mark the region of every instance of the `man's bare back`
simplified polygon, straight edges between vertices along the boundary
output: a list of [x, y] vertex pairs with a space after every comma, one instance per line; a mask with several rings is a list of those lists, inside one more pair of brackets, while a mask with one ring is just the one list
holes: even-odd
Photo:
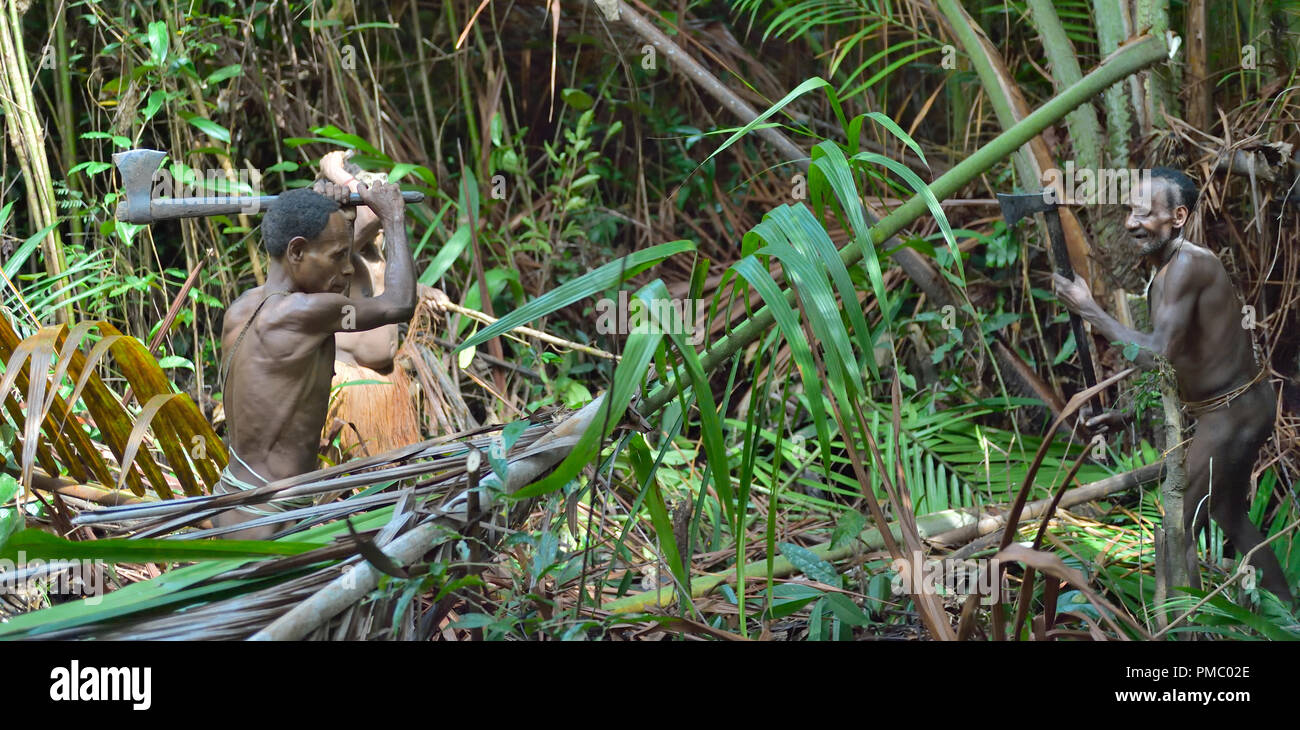
[[[316, 469], [318, 445], [328, 406], [335, 353], [335, 332], [367, 330], [409, 320], [415, 306], [415, 277], [404, 225], [404, 205], [397, 185], [382, 185], [358, 191], [387, 231], [388, 264], [383, 295], [371, 297], [348, 295], [355, 267], [352, 211], [338, 208], [349, 192], [345, 187], [321, 182], [312, 190], [286, 193], [263, 221], [263, 234], [271, 260], [266, 284], [242, 295], [227, 311], [223, 328], [223, 386], [231, 460], [217, 491], [245, 490]], [[275, 512], [274, 507], [225, 511], [213, 520], [220, 526], [237, 524]], [[240, 539], [265, 539], [279, 528], [278, 523], [237, 531], [228, 536]]]

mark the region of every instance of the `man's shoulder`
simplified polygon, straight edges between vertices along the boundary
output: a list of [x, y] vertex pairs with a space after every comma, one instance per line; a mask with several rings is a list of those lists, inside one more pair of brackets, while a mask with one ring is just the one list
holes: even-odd
[[261, 291], [262, 287], [256, 287], [245, 291], [228, 304], [223, 315], [223, 325], [226, 330], [240, 325], [247, 320], [258, 298], [257, 293]]
[[247, 290], [229, 305], [224, 316], [224, 326], [228, 334], [234, 329], [242, 328], [255, 318], [254, 324], [260, 332], [266, 328], [279, 331], [293, 328], [288, 326], [315, 302], [319, 307], [316, 297], [334, 296], [327, 294], [312, 294], [269, 289], [264, 285]]
[[1169, 264], [1166, 279], [1173, 285], [1180, 285], [1202, 287], [1212, 284], [1222, 275], [1227, 273], [1216, 253], [1205, 247], [1185, 240]]
[[278, 321], [288, 323], [296, 319], [314, 316], [322, 309], [339, 310], [351, 300], [347, 297], [339, 293], [329, 292], [319, 292], [315, 293], [301, 292], [274, 292], [283, 296], [275, 297], [275, 301], [268, 304], [268, 308], [274, 306], [274, 318]]
[[350, 319], [354, 321], [357, 315], [351, 299], [339, 293], [327, 292], [312, 293], [302, 292], [279, 292], [285, 295], [272, 297], [259, 317], [259, 326], [266, 336], [272, 337], [280, 346], [296, 350], [306, 346], [314, 346], [324, 339], [332, 339], [335, 332], [341, 329], [351, 329], [347, 325]]

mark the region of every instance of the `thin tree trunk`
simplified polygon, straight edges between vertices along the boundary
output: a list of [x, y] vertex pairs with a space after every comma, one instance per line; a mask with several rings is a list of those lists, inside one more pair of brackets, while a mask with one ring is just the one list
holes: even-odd
[[[56, 223], [57, 215], [52, 180], [44, 147], [45, 131], [37, 114], [35, 102], [31, 92], [33, 82], [22, 43], [21, 20], [15, 0], [0, 0], [0, 73], [0, 106], [4, 111], [6, 128], [22, 171], [27, 192], [29, 216], [34, 233]], [[47, 274], [52, 279], [59, 277], [66, 268], [61, 240], [55, 226], [45, 238], [42, 246]], [[72, 315], [71, 306], [63, 304], [67, 297], [61, 294], [56, 301], [61, 321], [69, 321]]]
[[[1164, 517], [1158, 532], [1156, 564], [1157, 569], [1155, 603], [1159, 607], [1167, 601], [1173, 588], [1192, 585], [1186, 558], [1189, 542], [1195, 536], [1186, 533], [1183, 521], [1184, 497], [1186, 487], [1185, 450], [1183, 444], [1183, 426], [1179, 399], [1172, 385], [1167, 382], [1162, 385], [1162, 401], [1164, 413], [1165, 463], [1165, 477], [1161, 485], [1161, 492]], [[1164, 629], [1170, 618], [1168, 609], [1161, 608], [1157, 615], [1157, 625]]]
[[1208, 131], [1212, 121], [1212, 90], [1208, 84], [1206, 0], [1189, 0], [1186, 13], [1186, 31], [1184, 42], [1186, 46], [1188, 95], [1186, 109], [1187, 121], [1198, 130]]
[[[1144, 135], [1149, 134], [1153, 129], [1165, 127], [1163, 114], [1176, 115], [1175, 98], [1171, 91], [1171, 80], [1164, 69], [1149, 69], [1140, 75], [1143, 79], [1144, 124], [1143, 131]], [[1170, 29], [1169, 16], [1169, 0], [1137, 0], [1134, 12], [1134, 24], [1136, 28], [1151, 34], [1164, 43], [1166, 38], [1166, 32]]]

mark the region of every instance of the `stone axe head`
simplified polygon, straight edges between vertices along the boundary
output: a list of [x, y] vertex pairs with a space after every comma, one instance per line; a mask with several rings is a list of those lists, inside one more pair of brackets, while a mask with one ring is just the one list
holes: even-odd
[[1004, 219], [1008, 226], [1013, 226], [1022, 218], [1037, 213], [1055, 210], [1058, 206], [1053, 188], [1047, 187], [1040, 192], [1034, 193], [998, 193], [997, 197]]
[[121, 191], [122, 201], [119, 203], [116, 214], [117, 219], [135, 223], [147, 223], [153, 221], [151, 207], [153, 178], [166, 154], [160, 151], [144, 149], [136, 149], [113, 154], [113, 160], [118, 169], [122, 182]]
[[[1051, 245], [1051, 256], [1056, 272], [1068, 279], [1074, 279], [1074, 274], [1061, 222], [1054, 188], [1048, 187], [1037, 193], [996, 194], [1007, 226], [1012, 226], [1022, 218], [1037, 213], [1043, 212]], [[1081, 318], [1076, 314], [1070, 313], [1069, 318], [1075, 338], [1086, 385], [1090, 387], [1097, 382], [1086, 333]], [[1096, 414], [1101, 412], [1100, 396], [1094, 396], [1092, 401]]]
[[1013, 226], [1021, 219], [1036, 213], [1044, 213], [1051, 246], [1052, 257], [1055, 271], [1068, 278], [1073, 278], [1074, 274], [1059, 214], [1055, 188], [1047, 187], [1035, 193], [996, 194], [1007, 226]]

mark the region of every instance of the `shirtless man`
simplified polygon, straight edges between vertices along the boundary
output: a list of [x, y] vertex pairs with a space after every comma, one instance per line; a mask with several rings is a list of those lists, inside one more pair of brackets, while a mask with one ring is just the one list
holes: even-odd
[[[398, 185], [359, 186], [358, 192], [386, 231], [387, 267], [382, 295], [370, 297], [347, 293], [355, 270], [353, 224], [355, 211], [339, 205], [348, 195], [348, 188], [321, 180], [311, 189], [294, 190], [281, 195], [263, 219], [261, 233], [271, 260], [265, 285], [248, 291], [228, 307], [223, 326], [223, 396], [227, 416], [230, 462], [217, 486], [218, 493], [255, 488], [272, 481], [314, 471], [328, 404], [335, 357], [335, 332], [349, 330], [362, 331], [410, 320], [416, 304], [416, 286], [412, 258], [405, 231], [404, 205]], [[213, 519], [218, 526], [237, 524], [277, 510], [273, 505], [227, 511]], [[279, 524], [237, 531], [228, 537], [239, 539], [266, 539], [280, 528]]]
[[[367, 206], [355, 206], [354, 233], [355, 250], [352, 295], [368, 297], [376, 296], [384, 291], [385, 264], [381, 250], [383, 230], [378, 215]], [[399, 342], [398, 324], [393, 323], [365, 331], [340, 331], [335, 336], [336, 356], [339, 361], [362, 366], [381, 373], [387, 373], [392, 369]], [[351, 192], [359, 191], [362, 181], [346, 167], [350, 154], [335, 150], [321, 159], [321, 171], [326, 180], [347, 188]]]
[[[1134, 193], [1126, 224], [1136, 253], [1157, 270], [1149, 287], [1148, 297], [1153, 331], [1147, 334], [1124, 327], [1094, 302], [1086, 282], [1076, 276], [1073, 282], [1054, 274], [1057, 295], [1064, 306], [1090, 322], [1108, 341], [1138, 345], [1137, 365], [1147, 369], [1157, 368], [1156, 354], [1165, 357], [1174, 368], [1180, 393], [1188, 414], [1197, 419], [1195, 435], [1186, 453], [1187, 482], [1183, 520], [1189, 542], [1186, 558], [1194, 588], [1200, 586], [1195, 537], [1212, 516], [1235, 548], [1244, 555], [1264, 538], [1248, 517], [1250, 474], [1259, 449], [1272, 433], [1277, 398], [1254, 354], [1250, 332], [1242, 326], [1240, 301], [1224, 268], [1214, 253], [1180, 236], [1199, 193], [1191, 179], [1176, 170], [1157, 167]], [[1253, 555], [1252, 563], [1262, 576], [1262, 586], [1289, 603], [1293, 597], [1274, 550], [1265, 547]]]
[[[336, 358], [331, 401], [327, 414], [326, 439], [337, 431], [341, 458], [372, 455], [417, 442], [423, 438], [418, 409], [410, 391], [411, 382], [403, 368], [394, 366], [400, 339], [397, 323], [365, 331], [342, 331], [335, 334]], [[355, 249], [353, 284], [350, 293], [355, 296], [377, 296], [383, 293], [386, 264], [382, 254], [383, 234], [378, 216], [366, 205], [355, 207], [354, 235]], [[386, 182], [383, 176], [364, 172], [348, 162], [350, 154], [334, 150], [321, 159], [321, 174], [329, 181], [357, 191], [362, 183]]]

